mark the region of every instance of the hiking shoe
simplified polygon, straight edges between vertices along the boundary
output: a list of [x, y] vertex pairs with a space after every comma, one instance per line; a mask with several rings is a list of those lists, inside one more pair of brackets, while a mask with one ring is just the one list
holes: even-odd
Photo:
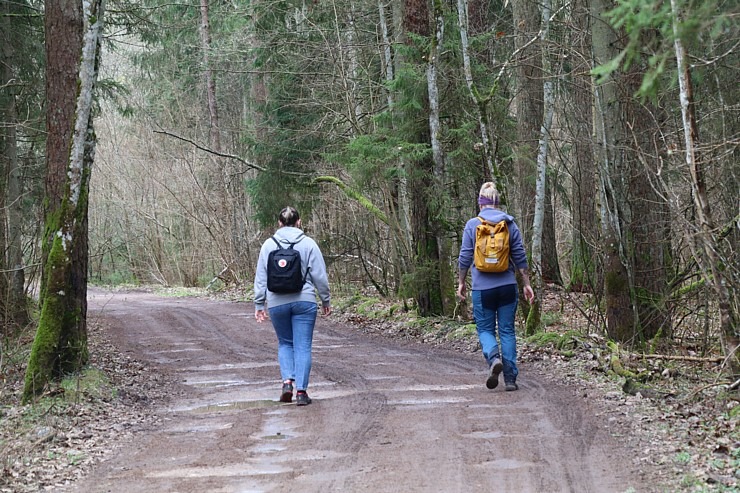
[[499, 376], [503, 368], [502, 361], [498, 358], [494, 358], [494, 359], [491, 365], [489, 375], [486, 381], [486, 386], [488, 389], [492, 389], [496, 388], [498, 384]]
[[505, 382], [505, 390], [508, 391], [514, 391], [518, 390], [518, 385], [514, 382]]
[[299, 406], [304, 406], [309, 404], [313, 401], [312, 400], [305, 391], [299, 391], [296, 395], [296, 405]]
[[292, 383], [288, 382], [289, 383], [283, 383], [281, 395], [279, 401], [284, 403], [288, 403], [292, 402], [293, 391], [293, 387]]

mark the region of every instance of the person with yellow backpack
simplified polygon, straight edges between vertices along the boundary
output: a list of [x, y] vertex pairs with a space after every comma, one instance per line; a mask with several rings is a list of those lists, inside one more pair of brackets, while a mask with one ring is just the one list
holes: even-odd
[[458, 262], [458, 298], [466, 300], [466, 277], [470, 269], [472, 278], [471, 293], [476, 329], [483, 354], [489, 367], [486, 386], [489, 390], [498, 387], [500, 373], [504, 373], [505, 391], [518, 391], [517, 378], [518, 374], [515, 323], [515, 317], [518, 304], [518, 293], [515, 269], [519, 271], [524, 284], [523, 294], [530, 303], [534, 300], [534, 293], [529, 280], [527, 259], [521, 233], [512, 216], [498, 209], [500, 197], [494, 183], [486, 182], [481, 187], [478, 199], [480, 214], [466, 222]]

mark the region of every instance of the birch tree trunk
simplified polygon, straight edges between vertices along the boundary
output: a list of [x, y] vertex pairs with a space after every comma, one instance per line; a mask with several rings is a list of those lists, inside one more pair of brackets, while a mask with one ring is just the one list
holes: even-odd
[[[433, 16], [435, 31], [430, 44], [430, 52], [427, 67], [427, 81], [429, 97], [429, 122], [431, 146], [434, 165], [434, 188], [438, 193], [446, 189], [445, 184], [445, 157], [441, 141], [442, 128], [440, 122], [440, 97], [437, 77], [440, 63], [440, 53], [444, 40], [444, 14], [441, 1], [433, 0]], [[451, 240], [438, 225], [434, 227], [438, 252], [439, 288], [441, 294], [442, 308], [444, 315], [453, 313], [455, 303], [454, 294], [454, 277], [452, 268], [451, 247]], [[439, 201], [438, 209], [444, 208], [444, 201]]]
[[553, 84], [551, 76], [552, 72], [546, 47], [549, 31], [551, 0], [542, 0], [542, 22], [541, 27], [542, 53], [542, 66], [545, 77], [543, 83], [543, 101], [544, 117], [541, 127], [537, 158], [537, 169], [535, 207], [532, 234], [532, 259], [531, 266], [532, 284], [535, 294], [535, 300], [528, 313], [525, 333], [529, 336], [537, 332], [540, 327], [543, 282], [542, 271], [542, 260], [543, 228], [545, 216], [546, 196], [545, 192], [550, 134], [554, 109], [554, 99]]
[[[94, 88], [97, 76], [104, 10], [104, 0], [97, 0], [92, 3], [75, 4], [69, 3], [65, 6], [82, 15], [76, 17], [83, 26], [84, 39], [75, 64], [79, 79], [74, 116], [69, 122], [72, 126], [71, 146], [68, 150], [66, 178], [60, 208], [48, 218], [46, 228], [51, 234], [51, 245], [45, 267], [44, 285], [39, 323], [26, 372], [22, 401], [27, 402], [42, 392], [53, 378], [79, 369], [88, 361], [86, 329], [86, 304], [69, 297], [81, 289], [84, 298], [87, 285], [86, 261], [81, 272], [79, 259], [87, 257], [87, 211], [90, 173], [95, 149], [92, 109]], [[47, 42], [70, 42], [69, 38], [61, 37], [53, 38], [47, 37]], [[70, 31], [62, 31], [74, 37], [78, 26], [72, 24]], [[46, 15], [54, 15], [56, 10], [46, 10]]]
[[735, 379], [740, 378], [740, 356], [738, 349], [740, 342], [737, 325], [737, 314], [734, 310], [728, 285], [731, 281], [725, 277], [725, 272], [721, 267], [721, 260], [717, 254], [718, 248], [713, 233], [715, 226], [707, 194], [703, 167], [697, 151], [699, 138], [698, 129], [694, 106], [691, 76], [685, 49], [678, 30], [679, 14], [675, 0], [671, 0], [673, 30], [675, 38], [674, 47], [677, 64], [685, 151], [685, 160], [690, 173], [692, 194], [699, 226], [696, 233], [702, 254], [696, 257], [700, 266], [700, 270], [708, 285], [712, 287], [716, 295], [720, 313], [720, 342], [730, 371]]
[[[7, 237], [6, 232], [7, 216], [6, 212], [7, 192], [7, 181], [12, 159], [12, 154], [9, 141], [11, 137], [9, 129], [5, 128], [0, 133], [0, 338], [10, 332], [11, 323], [9, 314], [10, 306], [8, 302], [9, 294], [9, 274], [7, 258]], [[10, 83], [6, 74], [9, 70], [10, 64], [3, 50], [0, 54], [4, 56], [0, 62], [4, 68], [2, 72], [3, 76], [1, 83], [3, 87]], [[0, 118], [7, 122], [11, 121], [8, 114], [7, 104], [0, 93]], [[3, 17], [0, 21], [5, 25], [8, 21]], [[4, 343], [0, 350], [1, 355], [4, 347]]]

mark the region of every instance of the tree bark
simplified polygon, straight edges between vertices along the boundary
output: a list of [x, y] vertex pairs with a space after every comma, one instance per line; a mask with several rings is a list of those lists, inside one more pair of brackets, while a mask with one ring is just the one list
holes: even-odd
[[685, 160], [690, 172], [692, 193], [694, 205], [699, 223], [697, 234], [703, 258], [698, 255], [702, 273], [707, 283], [714, 288], [720, 313], [720, 337], [721, 345], [731, 373], [736, 378], [740, 377], [740, 355], [738, 351], [740, 344], [740, 337], [737, 326], [737, 314], [733, 309], [728, 284], [732, 281], [725, 277], [717, 251], [718, 246], [713, 234], [715, 227], [707, 194], [703, 167], [697, 151], [699, 136], [694, 104], [690, 69], [686, 56], [686, 52], [678, 31], [679, 15], [675, 0], [671, 0], [672, 18], [675, 39], [674, 43], [675, 55], [678, 67], [678, 74], [685, 149]]
[[[46, 230], [50, 233], [51, 244], [48, 258], [45, 264], [43, 296], [40, 300], [41, 314], [25, 377], [23, 401], [27, 402], [42, 392], [52, 379], [80, 369], [88, 361], [86, 324], [87, 250], [87, 224], [89, 180], [95, 147], [95, 136], [92, 124], [93, 89], [96, 83], [104, 8], [103, 0], [66, 7], [77, 14], [73, 17], [83, 24], [84, 40], [73, 66], [78, 69], [79, 85], [74, 89], [77, 96], [72, 118], [67, 122], [72, 129], [65, 176], [64, 192], [58, 209], [47, 218]], [[59, 31], [70, 37], [47, 38], [47, 42], [69, 42], [76, 37], [78, 26], [71, 24], [68, 30]], [[46, 16], [53, 15], [56, 11], [46, 10]], [[64, 128], [58, 120], [60, 132]]]
[[[5, 135], [4, 155], [8, 167], [7, 174], [3, 173], [7, 180], [4, 211], [7, 224], [7, 240], [0, 241], [0, 245], [6, 253], [4, 266], [0, 261], [1, 278], [0, 287], [6, 286], [2, 292], [8, 294], [5, 298], [5, 319], [9, 324], [12, 330], [23, 327], [28, 324], [30, 320], [25, 285], [25, 273], [22, 242], [22, 233], [23, 217], [22, 206], [23, 202], [21, 168], [18, 154], [16, 125], [17, 121], [17, 115], [14, 90], [11, 90], [7, 100], [6, 113], [7, 131]], [[9, 65], [3, 65], [9, 73]], [[9, 76], [6, 80], [12, 85]], [[0, 228], [4, 222], [0, 220]]]
[[[636, 335], [635, 316], [631, 305], [632, 282], [628, 269], [631, 252], [627, 251], [628, 245], [624, 237], [625, 225], [629, 223], [629, 207], [623, 176], [629, 176], [623, 150], [628, 139], [622, 122], [623, 106], [616, 76], [611, 76], [595, 88], [595, 128], [600, 196], [602, 234], [604, 249], [604, 287], [606, 302], [607, 335], [618, 341], [630, 341]], [[613, 7], [612, 0], [592, 0], [591, 7], [594, 22], [592, 32], [592, 47], [595, 67], [604, 64], [618, 55], [618, 38], [607, 22], [603, 15]]]
[[542, 65], [545, 76], [543, 80], [543, 107], [544, 113], [541, 125], [537, 156], [536, 190], [534, 216], [532, 232], [531, 265], [532, 286], [535, 293], [535, 300], [528, 313], [526, 327], [526, 335], [532, 335], [540, 329], [541, 319], [540, 321], [543, 284], [543, 271], [542, 267], [543, 259], [543, 231], [546, 203], [546, 182], [550, 136], [554, 109], [554, 93], [552, 73], [547, 52], [545, 48], [549, 31], [549, 19], [551, 7], [551, 0], [543, 0], [542, 9], [541, 40], [543, 41], [542, 48]]
[[570, 171], [572, 202], [572, 249], [569, 288], [574, 291], [596, 291], [595, 294], [600, 295], [596, 288], [602, 285], [593, 247], [598, 237], [596, 198], [594, 192], [597, 188], [595, 169], [592, 133], [593, 127], [593, 97], [592, 80], [589, 74], [591, 67], [591, 17], [587, 0], [574, 0], [571, 17], [575, 25], [571, 44], [574, 48], [573, 61], [572, 107], [566, 112], [574, 117], [570, 120], [570, 126], [573, 130], [573, 166]]
[[216, 94], [216, 87], [210, 61], [211, 41], [209, 14], [209, 4], [208, 0], [200, 0], [200, 19], [199, 30], [201, 43], [202, 61], [207, 99], [208, 112], [209, 116], [209, 132], [211, 148], [217, 152], [221, 152], [221, 142], [220, 127]]
[[515, 100], [517, 124], [517, 140], [514, 146], [515, 156], [515, 180], [513, 193], [507, 193], [507, 197], [513, 197], [515, 213], [526, 245], [531, 245], [531, 240], [534, 211], [535, 184], [531, 178], [536, 175], [536, 163], [540, 133], [540, 127], [543, 121], [543, 96], [541, 43], [539, 39], [541, 16], [538, 3], [532, 0], [512, 0], [515, 37], [517, 86]]
[[[445, 190], [445, 177], [446, 173], [445, 156], [441, 140], [443, 130], [440, 121], [440, 99], [438, 83], [438, 73], [440, 69], [440, 56], [444, 41], [444, 15], [441, 0], [433, 0], [433, 23], [435, 27], [434, 34], [431, 40], [427, 68], [427, 83], [429, 99], [429, 128], [433, 162], [433, 189], [439, 191]], [[434, 229], [436, 238], [439, 279], [439, 288], [443, 314], [452, 314], [455, 304], [454, 274], [452, 268], [451, 250], [452, 250], [451, 240], [436, 221]], [[435, 215], [441, 217], [444, 201], [436, 201], [438, 208]]]

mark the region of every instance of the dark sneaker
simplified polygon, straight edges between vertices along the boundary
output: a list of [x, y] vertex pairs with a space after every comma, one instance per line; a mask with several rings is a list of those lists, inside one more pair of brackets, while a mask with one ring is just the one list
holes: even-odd
[[283, 383], [281, 395], [279, 401], [284, 403], [288, 403], [292, 402], [293, 390], [292, 383]]
[[514, 391], [518, 390], [518, 385], [514, 382], [506, 382], [505, 385], [505, 390], [508, 391]]
[[299, 391], [296, 395], [296, 405], [299, 406], [304, 406], [309, 404], [313, 401], [312, 400], [305, 391]]
[[503, 368], [502, 361], [498, 358], [494, 358], [490, 370], [489, 375], [486, 381], [486, 386], [488, 389], [492, 389], [496, 388], [498, 384], [499, 376]]

